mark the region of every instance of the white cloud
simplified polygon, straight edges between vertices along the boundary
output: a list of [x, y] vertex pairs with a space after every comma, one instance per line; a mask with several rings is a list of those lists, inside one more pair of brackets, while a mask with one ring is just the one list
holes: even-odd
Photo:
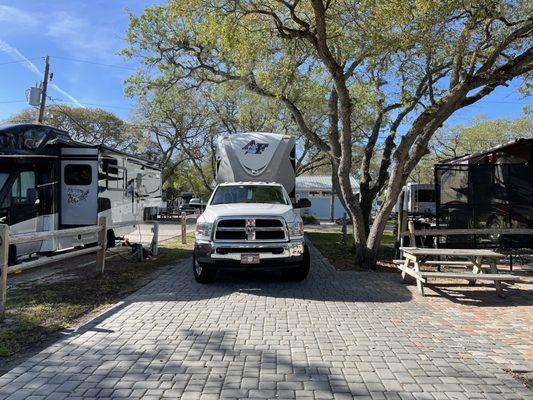
[[54, 39], [60, 46], [73, 55], [82, 56], [86, 58], [92, 57], [101, 60], [108, 60], [116, 55], [117, 51], [123, 46], [116, 32], [109, 28], [98, 24], [91, 23], [87, 20], [73, 15], [63, 11], [58, 11], [52, 16], [53, 24], [48, 24], [45, 35]]
[[119, 37], [119, 33], [110, 26], [106, 26], [98, 22], [95, 23], [84, 17], [61, 10], [40, 11], [28, 10], [12, 6], [0, 5], [0, 21], [1, 27], [0, 34], [4, 37], [20, 37], [20, 35], [32, 35], [42, 40], [46, 37], [50, 38], [63, 52], [75, 57], [100, 61], [107, 61], [115, 56], [118, 51], [123, 47], [122, 39]]
[[[21, 61], [23, 65], [35, 75], [40, 78], [43, 78], [43, 73], [27, 58], [17, 49], [6, 42], [0, 39], [0, 52], [3, 52], [10, 56], [13, 60], [17, 61]], [[49, 83], [50, 87], [54, 89], [59, 93], [66, 97], [75, 104], [79, 107], [84, 107], [77, 99], [64, 90], [54, 83]]]
[[0, 22], [3, 24], [15, 24], [26, 29], [40, 25], [39, 24], [39, 19], [33, 13], [29, 13], [25, 11], [15, 7], [4, 5], [0, 5]]

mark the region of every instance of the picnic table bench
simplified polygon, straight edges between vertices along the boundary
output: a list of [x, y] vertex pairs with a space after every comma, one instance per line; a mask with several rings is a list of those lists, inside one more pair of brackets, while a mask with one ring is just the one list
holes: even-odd
[[[493, 281], [498, 295], [504, 298], [501, 281], [520, 281], [519, 277], [509, 274], [498, 274], [497, 264], [505, 255], [495, 251], [487, 249], [465, 249], [431, 248], [403, 247], [401, 249], [405, 258], [401, 260], [394, 260], [395, 265], [401, 270], [402, 282], [404, 282], [407, 274], [416, 279], [417, 287], [421, 295], [424, 296], [424, 286], [427, 282], [427, 278], [439, 278], [469, 280], [469, 284], [473, 285], [478, 280]], [[443, 266], [464, 267], [467, 271], [451, 271], [447, 272], [423, 271], [420, 268], [424, 266]], [[484, 273], [482, 269], [482, 264], [488, 264], [491, 273]], [[435, 257], [447, 257], [447, 260], [434, 260]], [[471, 272], [467, 270], [471, 267]]]

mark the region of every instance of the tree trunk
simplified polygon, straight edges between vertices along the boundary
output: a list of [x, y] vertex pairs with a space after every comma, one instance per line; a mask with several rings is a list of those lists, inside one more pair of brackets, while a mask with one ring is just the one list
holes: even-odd
[[374, 200], [374, 195], [373, 197], [369, 190], [364, 190], [360, 187], [360, 205], [362, 213], [365, 230], [366, 235], [368, 236], [370, 229], [371, 216], [372, 208], [372, 204]]

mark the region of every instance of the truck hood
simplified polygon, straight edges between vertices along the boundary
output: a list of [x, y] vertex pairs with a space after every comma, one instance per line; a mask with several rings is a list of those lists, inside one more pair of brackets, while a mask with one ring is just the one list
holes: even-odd
[[248, 216], [281, 216], [287, 221], [292, 221], [296, 218], [292, 206], [280, 204], [242, 203], [236, 203], [234, 204], [224, 204], [208, 206], [205, 210], [200, 219], [206, 222], [211, 222], [220, 217], [229, 217], [233, 216], [237, 217]]

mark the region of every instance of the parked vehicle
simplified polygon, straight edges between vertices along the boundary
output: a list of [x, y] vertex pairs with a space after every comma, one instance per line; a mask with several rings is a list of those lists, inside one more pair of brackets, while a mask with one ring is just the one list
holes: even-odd
[[190, 207], [195, 210], [195, 212], [201, 211], [205, 208], [206, 204], [201, 198], [191, 198], [191, 200], [189, 202], [189, 207]]
[[[441, 228], [464, 229], [533, 229], [533, 138], [520, 139], [477, 153], [448, 160], [435, 166], [435, 172], [437, 187], [437, 226]], [[445, 239], [448, 245], [467, 247], [533, 248], [533, 237], [529, 235], [495, 235], [484, 235], [456, 236]]]
[[197, 220], [193, 264], [194, 278], [201, 283], [207, 283], [214, 280], [218, 269], [230, 268], [280, 270], [288, 280], [303, 280], [307, 276], [310, 266], [309, 251], [304, 241], [303, 221], [295, 208], [308, 207], [309, 200], [302, 200], [294, 206], [282, 184], [258, 182], [238, 182], [219, 184], [211, 197], [205, 210]]
[[190, 202], [194, 196], [195, 195], [191, 192], [183, 192], [180, 194], [180, 198], [178, 204], [178, 209], [179, 213], [193, 214], [196, 211], [195, 208], [190, 205]]
[[[108, 219], [108, 244], [113, 247], [116, 238], [132, 232], [146, 215], [156, 215], [161, 204], [161, 170], [159, 164], [100, 145], [91, 145], [73, 141], [67, 132], [47, 126], [34, 124], [19, 124], [0, 127], [0, 221], [9, 225], [11, 234], [17, 234], [47, 231], [97, 224], [99, 217], [104, 216]], [[96, 242], [96, 235], [86, 235], [79, 237], [57, 237], [47, 240], [10, 247], [10, 262], [15, 262], [17, 257], [37, 253], [46, 253], [85, 244]]]
[[[403, 187], [402, 191], [404, 194], [403, 209], [409, 217], [426, 217], [434, 218], [436, 211], [436, 199], [435, 188], [433, 184], [409, 183]], [[400, 201], [401, 197], [400, 195], [392, 212], [392, 216], [397, 216], [400, 209]]]
[[270, 133], [258, 133], [253, 132], [232, 135], [221, 138], [218, 143], [217, 166], [217, 186], [207, 204], [205, 211], [198, 218], [196, 229], [196, 237], [193, 260], [193, 271], [196, 280], [202, 284], [215, 280], [216, 271], [224, 268], [281, 270], [286, 278], [292, 280], [303, 280], [308, 275], [310, 264], [309, 252], [304, 241], [303, 223], [297, 208], [310, 207], [310, 202], [306, 199], [295, 200], [295, 145], [294, 138]]

